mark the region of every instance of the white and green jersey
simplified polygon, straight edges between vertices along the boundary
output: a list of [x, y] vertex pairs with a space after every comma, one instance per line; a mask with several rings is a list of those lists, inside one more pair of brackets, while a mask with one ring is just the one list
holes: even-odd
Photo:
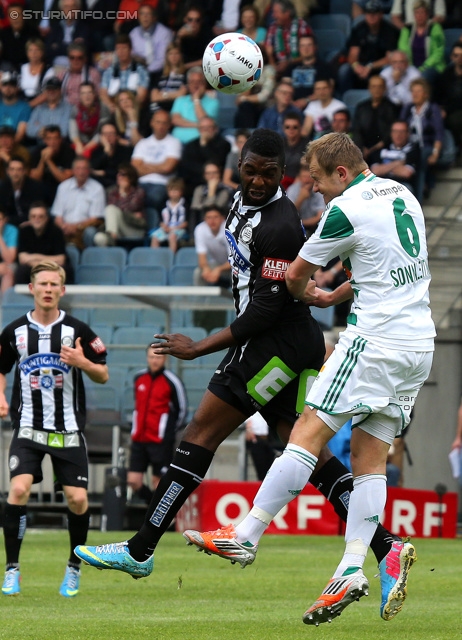
[[435, 328], [431, 316], [428, 290], [431, 277], [429, 271], [424, 218], [420, 204], [407, 188], [392, 180], [378, 177], [366, 170], [355, 178], [343, 193], [328, 204], [316, 231], [303, 246], [299, 253], [300, 257], [313, 264], [324, 266], [334, 257], [340, 256], [354, 292], [354, 299], [347, 322], [355, 332], [377, 343], [406, 350], [432, 351]]

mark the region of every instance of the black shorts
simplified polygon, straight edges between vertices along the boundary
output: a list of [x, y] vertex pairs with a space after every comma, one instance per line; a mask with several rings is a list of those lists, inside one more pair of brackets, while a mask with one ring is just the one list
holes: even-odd
[[132, 442], [131, 445], [129, 471], [144, 473], [150, 465], [152, 468], [152, 475], [160, 476], [162, 468], [164, 467], [165, 453], [165, 449], [163, 443], [151, 443]]
[[286, 323], [280, 328], [265, 332], [260, 336], [253, 338], [244, 346], [232, 347], [217, 368], [217, 372], [212, 376], [208, 389], [224, 401], [238, 409], [248, 417], [258, 410], [272, 429], [280, 418], [293, 424], [304, 408], [304, 402], [310, 385], [314, 380], [324, 361], [325, 349], [323, 334], [318, 324], [312, 317], [307, 315], [305, 319], [291, 323]]
[[[34, 484], [43, 480], [42, 463], [44, 457], [47, 453], [51, 458], [55, 480], [63, 486], [88, 488], [88, 459], [85, 441], [81, 432], [64, 433], [46, 432], [35, 432], [30, 428], [20, 428], [14, 430], [9, 452], [9, 459], [10, 479], [20, 474], [32, 474]], [[44, 440], [49, 442], [45, 444], [34, 441], [31, 437], [32, 433], [43, 435]]]

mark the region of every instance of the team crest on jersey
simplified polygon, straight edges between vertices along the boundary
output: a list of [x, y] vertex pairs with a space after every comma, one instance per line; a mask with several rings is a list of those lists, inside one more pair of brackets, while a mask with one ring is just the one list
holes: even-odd
[[241, 230], [239, 236], [239, 241], [245, 244], [249, 244], [252, 238], [252, 227], [250, 223], [247, 223]]
[[70, 336], [64, 336], [61, 341], [61, 345], [66, 346], [70, 347], [74, 345], [73, 344], [74, 342], [72, 337]]
[[50, 370], [41, 370], [39, 375], [31, 375], [30, 380], [31, 390], [46, 389], [63, 388], [63, 374], [58, 374], [54, 375]]
[[102, 340], [97, 336], [94, 340], [90, 342], [90, 346], [98, 355], [106, 350], [105, 346]]
[[362, 191], [361, 197], [366, 200], [370, 200], [373, 198], [373, 194], [369, 191], [364, 191], [363, 193]]
[[14, 455], [10, 457], [9, 462], [9, 467], [11, 471], [13, 471], [18, 467], [19, 463], [19, 458], [15, 455]]
[[262, 271], [262, 277], [265, 278], [275, 280], [284, 280], [286, 272], [292, 261], [272, 258], [264, 258], [263, 262]]

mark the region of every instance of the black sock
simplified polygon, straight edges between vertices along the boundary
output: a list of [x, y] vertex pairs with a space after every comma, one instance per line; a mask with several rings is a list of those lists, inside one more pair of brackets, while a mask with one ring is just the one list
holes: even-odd
[[143, 561], [152, 554], [161, 537], [186, 500], [201, 483], [212, 461], [214, 453], [202, 447], [188, 442], [182, 441], [176, 450], [174, 458], [167, 472], [161, 479], [146, 513], [144, 524], [136, 535], [128, 541], [129, 554], [138, 561]]
[[85, 513], [79, 515], [72, 512], [68, 509], [67, 511], [68, 529], [70, 541], [70, 554], [68, 564], [76, 568], [80, 567], [81, 561], [74, 553], [75, 547], [79, 545], [85, 545], [89, 528], [90, 520], [90, 514], [88, 508]]
[[[310, 481], [327, 499], [332, 505], [336, 513], [342, 520], [346, 522], [349, 500], [349, 495], [353, 489], [353, 480], [351, 472], [334, 456], [324, 464], [321, 469], [311, 476]], [[392, 534], [379, 524], [373, 537], [370, 546], [379, 564], [382, 559], [390, 551], [393, 540], [400, 539]]]
[[136, 495], [137, 495], [144, 501], [149, 505], [152, 499], [153, 493], [152, 491], [147, 485], [143, 484], [140, 489], [136, 491]]
[[13, 505], [6, 502], [3, 517], [3, 526], [6, 557], [6, 568], [19, 567], [19, 555], [22, 542], [26, 530], [27, 514], [27, 510], [26, 506], [17, 505]]

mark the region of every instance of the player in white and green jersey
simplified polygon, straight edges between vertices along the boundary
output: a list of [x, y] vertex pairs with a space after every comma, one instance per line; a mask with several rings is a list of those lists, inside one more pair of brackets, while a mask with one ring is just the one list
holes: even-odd
[[[286, 285], [295, 298], [323, 306], [354, 298], [347, 328], [309, 391], [304, 412], [295, 425], [286, 449], [273, 464], [256, 497], [251, 513], [235, 528], [238, 542], [256, 544], [271, 520], [308, 482], [322, 446], [352, 417], [354, 427], [351, 442], [354, 490], [351, 494], [347, 520], [345, 553], [332, 578], [319, 598], [304, 614], [304, 623], [317, 625], [337, 617], [349, 603], [368, 593], [368, 582], [362, 570], [368, 547], [386, 503], [386, 462], [389, 446], [407, 424], [417, 395], [430, 372], [435, 331], [429, 308], [428, 288], [430, 280], [423, 213], [415, 197], [399, 183], [374, 176], [369, 170], [358, 147], [344, 134], [331, 133], [309, 144], [306, 155], [315, 190], [322, 194], [327, 206], [316, 232], [304, 245], [286, 273]], [[408, 572], [416, 558], [414, 546], [407, 540], [393, 544], [393, 553], [379, 564], [382, 590], [381, 617], [389, 621], [400, 611], [405, 597]], [[339, 254], [350, 280], [330, 294], [317, 290], [317, 302], [314, 297], [311, 277], [318, 268]]]

